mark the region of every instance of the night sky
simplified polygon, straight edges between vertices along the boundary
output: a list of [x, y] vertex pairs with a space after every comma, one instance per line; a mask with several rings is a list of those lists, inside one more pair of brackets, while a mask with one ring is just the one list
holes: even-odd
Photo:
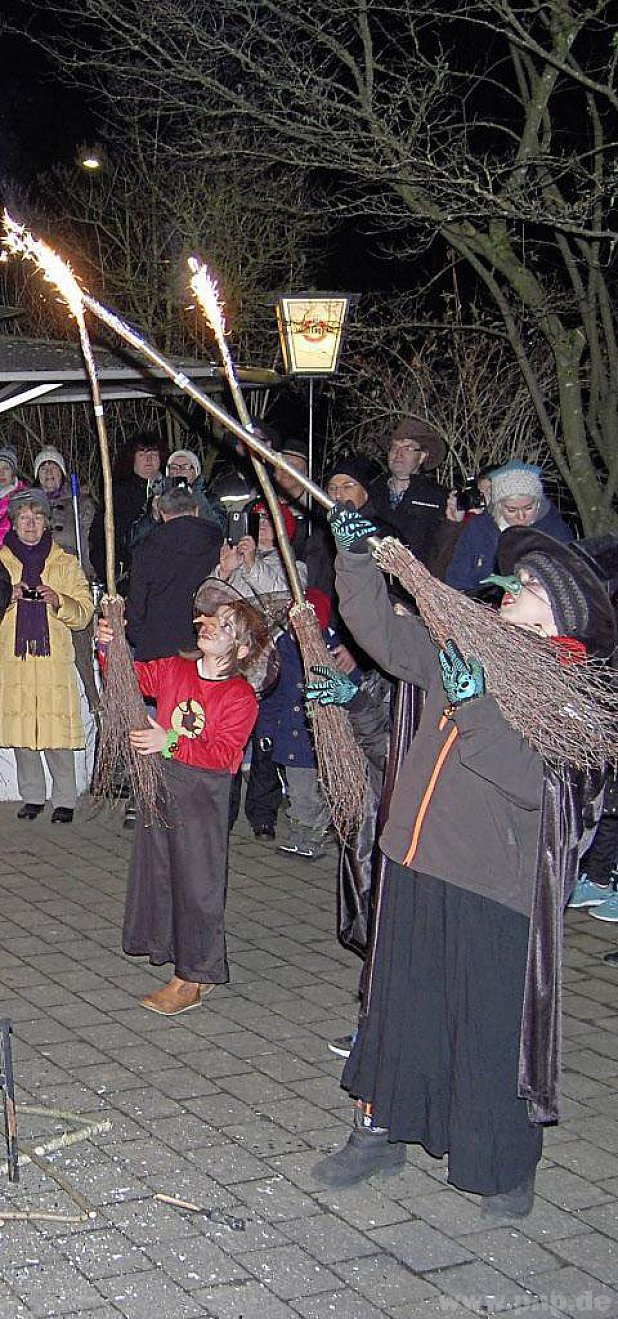
[[[0, 55], [2, 66], [2, 93], [0, 97], [0, 179], [26, 184], [39, 172], [59, 163], [72, 163], [79, 146], [92, 137], [93, 125], [83, 92], [73, 91], [62, 86], [46, 57], [24, 37], [3, 33], [0, 37]], [[14, 16], [14, 6], [2, 0], [2, 13], [9, 19]]]

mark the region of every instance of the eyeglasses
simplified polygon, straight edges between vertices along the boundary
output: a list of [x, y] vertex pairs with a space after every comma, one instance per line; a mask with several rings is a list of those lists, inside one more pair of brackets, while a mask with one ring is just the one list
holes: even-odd
[[425, 451], [420, 446], [415, 444], [404, 442], [397, 442], [392, 444], [390, 449], [391, 453], [399, 452], [409, 454], [419, 454]]
[[329, 482], [327, 489], [327, 493], [332, 497], [336, 499], [339, 495], [357, 487], [359, 483], [355, 481], [351, 480], [346, 482], [338, 483]]

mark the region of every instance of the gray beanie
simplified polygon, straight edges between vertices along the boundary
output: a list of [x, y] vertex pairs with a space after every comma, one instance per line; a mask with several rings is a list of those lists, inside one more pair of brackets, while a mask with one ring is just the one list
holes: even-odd
[[0, 448], [0, 461], [4, 461], [12, 467], [14, 472], [16, 473], [18, 468], [18, 461], [17, 454], [14, 448], [10, 446], [4, 446]]
[[543, 495], [543, 489], [539, 467], [531, 464], [514, 461], [490, 472], [491, 488], [491, 503], [495, 504], [505, 499], [523, 497], [527, 496], [539, 501]]
[[549, 555], [541, 551], [530, 551], [517, 563], [517, 567], [523, 567], [530, 570], [543, 586], [547, 593], [558, 632], [560, 636], [586, 637], [590, 618], [589, 603], [583, 590], [573, 575]]

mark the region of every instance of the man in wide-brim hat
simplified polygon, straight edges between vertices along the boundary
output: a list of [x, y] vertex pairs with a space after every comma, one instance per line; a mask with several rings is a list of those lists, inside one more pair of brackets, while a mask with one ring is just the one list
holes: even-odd
[[388, 473], [381, 476], [372, 484], [370, 492], [371, 504], [379, 519], [395, 525], [397, 535], [423, 563], [428, 561], [434, 539], [445, 513], [447, 493], [429, 473], [434, 472], [446, 456], [446, 445], [436, 430], [427, 421], [412, 415], [403, 418], [391, 434], [387, 453]]

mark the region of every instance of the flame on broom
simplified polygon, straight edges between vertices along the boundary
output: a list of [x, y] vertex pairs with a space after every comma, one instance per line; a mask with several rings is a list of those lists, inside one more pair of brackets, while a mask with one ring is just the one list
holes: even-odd
[[3, 216], [4, 232], [3, 243], [10, 253], [32, 261], [42, 273], [46, 282], [54, 285], [78, 322], [84, 324], [83, 292], [80, 285], [71, 267], [44, 241], [36, 238], [23, 226], [14, 221], [6, 209]]
[[[328, 802], [333, 824], [343, 841], [351, 840], [362, 822], [368, 782], [368, 767], [366, 758], [354, 736], [348, 712], [342, 707], [316, 705], [311, 711], [318, 776]], [[263, 490], [277, 531], [277, 539], [295, 601], [289, 616], [300, 648], [307, 680], [312, 679], [311, 665], [330, 664], [330, 658], [313, 609], [305, 599], [294, 554], [287, 535], [278, 498], [267, 470], [255, 455], [250, 455]], [[253, 424], [238, 379], [234, 363], [226, 339], [225, 312], [218, 285], [205, 264], [197, 257], [191, 257], [188, 262], [192, 275], [191, 288], [214, 334], [238, 414], [244, 427], [253, 431]]]
[[113, 640], [109, 647], [107, 661], [107, 677], [102, 705], [102, 729], [98, 747], [94, 791], [97, 796], [112, 796], [119, 765], [126, 768], [139, 801], [149, 822], [157, 820], [162, 766], [157, 757], [137, 755], [131, 746], [128, 735], [131, 729], [146, 726], [145, 710], [124, 634], [123, 604], [115, 589], [114, 536], [111, 471], [108, 443], [94, 357], [85, 321], [82, 287], [70, 266], [44, 241], [36, 238], [22, 225], [15, 222], [5, 209], [3, 243], [8, 252], [33, 262], [48, 284], [54, 285], [77, 322], [82, 350], [91, 387], [104, 481], [107, 579], [108, 594], [105, 605], [105, 613], [113, 627]]

